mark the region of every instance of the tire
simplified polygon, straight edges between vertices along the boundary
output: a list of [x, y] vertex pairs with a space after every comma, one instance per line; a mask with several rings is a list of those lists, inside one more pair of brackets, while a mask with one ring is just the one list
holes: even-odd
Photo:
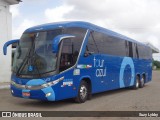
[[88, 90], [88, 93], [87, 100], [91, 100], [92, 98], [92, 91], [91, 84], [92, 83], [88, 82], [87, 83], [88, 88], [87, 86]]
[[143, 88], [145, 83], [145, 78], [143, 74], [141, 81], [140, 79], [140, 82], [139, 87], [142, 88]]
[[139, 88], [140, 82], [140, 77], [138, 76], [136, 76], [136, 82], [134, 86], [133, 85], [133, 89], [135, 89], [135, 90]]
[[87, 82], [83, 81], [82, 81], [79, 88], [77, 97], [75, 99], [76, 102], [79, 103], [83, 103], [87, 100], [88, 96], [88, 91], [89, 93]]

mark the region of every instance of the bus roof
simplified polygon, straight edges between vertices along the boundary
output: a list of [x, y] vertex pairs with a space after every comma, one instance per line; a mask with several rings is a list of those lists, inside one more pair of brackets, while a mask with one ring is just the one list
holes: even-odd
[[80, 21], [66, 21], [62, 22], [57, 22], [45, 24], [40, 25], [29, 28], [24, 32], [34, 32], [38, 31], [51, 30], [57, 28], [73, 27], [79, 27], [93, 30], [99, 32], [112, 36], [117, 37], [121, 39], [122, 39], [136, 43], [146, 46], [148, 46], [144, 44], [135, 40], [120, 34], [105, 28], [98, 26], [88, 22]]

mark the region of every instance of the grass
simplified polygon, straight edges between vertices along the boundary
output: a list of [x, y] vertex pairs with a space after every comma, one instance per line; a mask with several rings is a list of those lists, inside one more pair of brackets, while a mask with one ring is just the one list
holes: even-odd
[[160, 70], [160, 68], [155, 69], [158, 70]]
[[160, 68], [156, 68], [158, 69], [153, 69], [153, 71], [160, 71]]

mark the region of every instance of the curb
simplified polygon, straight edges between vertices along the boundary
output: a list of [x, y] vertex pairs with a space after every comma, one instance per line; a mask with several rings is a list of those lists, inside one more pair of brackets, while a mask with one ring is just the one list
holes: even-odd
[[0, 89], [9, 89], [10, 87], [10, 85], [2, 85], [1, 87], [0, 85]]

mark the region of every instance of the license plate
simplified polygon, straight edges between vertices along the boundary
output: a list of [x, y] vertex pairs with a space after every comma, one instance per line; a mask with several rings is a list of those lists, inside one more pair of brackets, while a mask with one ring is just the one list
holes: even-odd
[[23, 92], [23, 94], [22, 92], [23, 96], [29, 97], [30, 95], [30, 93], [28, 92]]

